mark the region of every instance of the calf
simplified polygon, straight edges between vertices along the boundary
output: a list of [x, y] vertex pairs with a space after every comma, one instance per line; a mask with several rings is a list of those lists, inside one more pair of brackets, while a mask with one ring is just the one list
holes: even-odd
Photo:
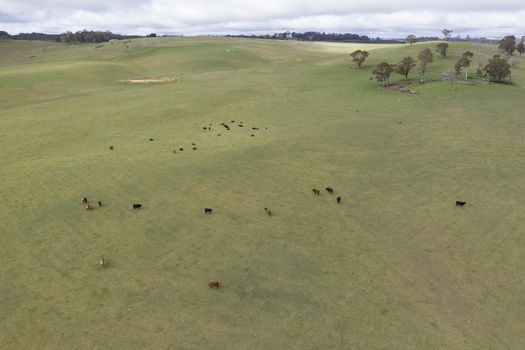
[[336, 199], [338, 204], [340, 204], [342, 199], [341, 198], [339, 195]]
[[317, 195], [320, 195], [320, 190], [316, 188], [315, 188], [311, 190], [313, 191], [312, 192]]
[[264, 209], [268, 216], [272, 216], [272, 210], [268, 208], [264, 208]]
[[137, 209], [137, 210], [142, 208], [142, 204], [133, 204], [132, 207], [133, 209]]
[[209, 280], [208, 283], [209, 288], [215, 289], [219, 289], [221, 286], [222, 282], [217, 280]]
[[456, 201], [455, 204], [456, 206], [460, 206], [462, 207], [467, 203], [464, 201]]
[[213, 210], [212, 208], [204, 208], [204, 213], [207, 214], [211, 214]]
[[333, 190], [331, 187], [329, 187], [325, 188], [325, 189], [328, 193], [333, 194], [334, 191]]

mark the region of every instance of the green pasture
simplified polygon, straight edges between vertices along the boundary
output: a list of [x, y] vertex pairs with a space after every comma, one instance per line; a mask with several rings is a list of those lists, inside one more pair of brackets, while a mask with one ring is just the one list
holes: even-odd
[[[474, 52], [476, 60], [485, 61], [497, 51], [493, 46], [452, 42], [447, 60], [436, 56], [425, 78], [432, 82], [419, 86], [415, 69], [411, 74], [413, 95], [379, 87], [371, 77], [373, 67], [384, 60], [392, 64], [434, 42], [411, 46], [310, 43], [208, 37], [139, 39], [104, 45], [72, 45], [0, 40], [0, 349], [400, 349], [525, 349], [525, 203], [525, 81], [524, 62], [513, 71], [513, 85], [485, 84], [457, 85], [455, 91], [438, 79], [466, 49]], [[121, 81], [141, 77], [177, 77], [177, 82], [161, 84], [126, 84]], [[371, 53], [362, 70], [353, 68], [348, 54], [359, 47]], [[104, 206], [87, 212], [79, 202], [83, 196]], [[208, 289], [208, 279], [223, 281], [220, 290]], [[108, 269], [98, 267], [101, 256], [109, 260]], [[463, 209], [453, 205], [458, 198], [468, 203]], [[143, 210], [131, 210], [132, 203], [143, 203]], [[204, 216], [204, 207], [214, 208], [213, 215]], [[269, 218], [262, 208], [270, 207], [275, 214]], [[322, 189], [320, 197], [311, 192], [314, 187]], [[220, 126], [224, 121], [232, 127], [229, 132]], [[333, 186], [334, 196], [323, 190]], [[392, 75], [392, 83], [403, 77]]]

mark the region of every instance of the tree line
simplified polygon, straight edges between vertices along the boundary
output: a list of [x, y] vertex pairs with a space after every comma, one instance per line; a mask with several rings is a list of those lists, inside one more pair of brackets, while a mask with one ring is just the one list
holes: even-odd
[[363, 43], [400, 43], [403, 41], [390, 39], [372, 38], [366, 35], [362, 35], [349, 33], [327, 33], [321, 32], [310, 31], [306, 32], [286, 32], [261, 35], [227, 35], [227, 37], [237, 37], [257, 39], [287, 40], [308, 41], [342, 42]]
[[112, 39], [119, 39], [117, 40], [126, 39], [138, 38], [142, 36], [130, 35], [122, 35], [113, 33], [109, 31], [95, 31], [81, 30], [83, 31], [71, 32], [69, 31], [61, 34], [31, 33], [20, 33], [15, 35], [11, 35], [4, 31], [0, 31], [0, 39], [23, 40], [30, 40], [49, 41], [80, 44], [81, 43], [96, 43], [107, 42]]

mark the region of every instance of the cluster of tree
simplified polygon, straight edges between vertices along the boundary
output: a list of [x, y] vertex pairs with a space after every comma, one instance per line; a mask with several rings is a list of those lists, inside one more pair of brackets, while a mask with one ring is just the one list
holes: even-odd
[[[502, 55], [494, 55], [486, 64], [478, 62], [477, 72], [479, 76], [486, 78], [493, 82], [504, 82], [511, 77], [511, 69], [517, 65], [519, 60], [516, 56], [516, 52], [521, 55], [525, 53], [525, 38], [523, 36], [518, 44], [515, 36], [505, 36], [499, 43], [498, 48], [502, 51]], [[417, 66], [421, 84], [423, 83], [428, 64], [432, 63], [434, 56], [431, 47], [425, 47], [418, 53], [417, 60], [409, 56], [403, 58], [398, 64], [392, 64], [383, 62], [376, 66], [372, 72], [375, 76], [376, 81], [384, 85], [388, 84], [392, 73], [396, 73], [402, 75], [407, 81], [410, 72]], [[451, 82], [452, 86], [454, 86], [456, 79], [460, 74], [465, 73], [464, 80], [468, 80], [469, 69], [472, 64], [474, 53], [466, 50], [458, 59], [455, 63], [453, 68], [446, 72], [443, 77]], [[351, 54], [353, 60], [359, 68], [368, 56], [366, 51], [357, 50]], [[449, 47], [448, 42], [441, 42], [436, 45], [436, 50], [443, 58], [447, 58], [447, 54]], [[412, 44], [416, 42], [417, 38], [413, 35], [409, 35], [404, 42]], [[447, 40], [452, 30], [443, 30], [443, 35]]]
[[507, 57], [511, 57], [516, 50], [521, 56], [525, 51], [525, 42], [524, 44], [525, 37], [522, 37], [520, 42], [518, 43], [517, 44], [516, 37], [512, 35], [510, 36], [505, 36], [501, 41], [500, 39], [498, 48], [502, 50]]
[[431, 47], [425, 47], [418, 53], [417, 60], [410, 56], [404, 57], [398, 64], [390, 64], [386, 62], [379, 63], [372, 72], [375, 76], [376, 81], [383, 84], [384, 86], [388, 84], [390, 79], [390, 75], [394, 72], [403, 76], [408, 80], [408, 76], [412, 69], [418, 66], [418, 72], [420, 76], [420, 81], [422, 82], [427, 69], [428, 64], [433, 62], [433, 53]]
[[343, 42], [372, 43], [398, 43], [402, 42], [398, 40], [375, 38], [370, 38], [369, 36], [349, 33], [325, 33], [311, 31], [302, 33], [298, 32], [289, 32], [260, 35], [226, 35], [229, 37], [235, 37], [252, 38], [263, 39], [286, 40], [311, 41]]
[[124, 39], [137, 38], [140, 36], [126, 36], [113, 33], [109, 31], [94, 31], [82, 30], [74, 33], [69, 31], [61, 34], [59, 41], [66, 43], [74, 43], [78, 44], [83, 43], [96, 43], [107, 42], [112, 39]]

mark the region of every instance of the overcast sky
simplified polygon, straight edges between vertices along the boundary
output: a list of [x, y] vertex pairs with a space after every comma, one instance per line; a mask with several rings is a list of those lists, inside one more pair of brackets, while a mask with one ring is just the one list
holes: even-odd
[[444, 27], [453, 29], [455, 34], [476, 36], [497, 37], [509, 34], [520, 36], [525, 35], [525, 0], [338, 0], [267, 0], [261, 1], [247, 0], [100, 0], [0, 0], [0, 29], [13, 34], [20, 32], [33, 32], [60, 33], [68, 30], [75, 31], [84, 29], [105, 30], [126, 34], [146, 34], [152, 32], [163, 34], [183, 34], [187, 35], [206, 34], [271, 33], [281, 31], [308, 31], [347, 32], [386, 37], [402, 37], [409, 34], [438, 36]]

